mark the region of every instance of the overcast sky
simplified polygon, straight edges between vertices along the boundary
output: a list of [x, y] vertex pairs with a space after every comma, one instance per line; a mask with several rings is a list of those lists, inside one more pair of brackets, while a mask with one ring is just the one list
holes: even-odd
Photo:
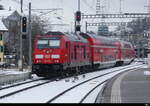
[[[61, 11], [56, 12], [59, 14], [61, 14], [66, 18], [63, 18], [65, 21], [70, 23], [72, 21], [73, 23], [74, 17], [74, 13], [78, 8], [78, 0], [31, 0], [33, 8], [62, 8], [64, 9], [63, 12]], [[122, 12], [125, 13], [129, 12], [133, 13], [138, 12], [147, 12], [148, 9], [145, 7], [143, 7], [149, 4], [149, 0], [122, 0], [121, 5]], [[120, 11], [120, 0], [102, 0], [102, 2], [105, 7], [104, 12], [107, 13], [119, 13]], [[81, 11], [86, 14], [95, 14], [96, 12], [96, 1], [98, 0], [81, 0]], [[98, 21], [96, 20], [91, 20], [94, 21]]]
[[[63, 10], [54, 11], [49, 14], [45, 15], [43, 18], [46, 16], [47, 17], [51, 20], [58, 17], [62, 17], [61, 18], [60, 22], [70, 24], [74, 22], [74, 14], [75, 12], [78, 8], [78, 0], [24, 0], [24, 9], [27, 9], [28, 7], [28, 3], [29, 1], [32, 2], [32, 8], [37, 9], [41, 9], [58, 8], [63, 8]], [[147, 12], [148, 9], [145, 7], [143, 7], [149, 4], [149, 0], [122, 0], [121, 4], [122, 12], [124, 13], [131, 12], [129, 13], [142, 12]], [[105, 7], [104, 12], [107, 13], [119, 13], [120, 11], [120, 0], [102, 0], [102, 3]], [[85, 14], [95, 14], [96, 12], [96, 1], [98, 0], [81, 0], [81, 11]], [[11, 6], [13, 8], [11, 9], [15, 9], [19, 10], [20, 7], [18, 6], [13, 6], [11, 5], [14, 5], [14, 3], [10, 3], [10, 1], [17, 2], [21, 1], [19, 0], [0, 0], [1, 1], [0, 3], [4, 3], [5, 1], [7, 7]], [[51, 21], [54, 23], [55, 21], [56, 20]], [[96, 20], [92, 20], [92, 22], [94, 21], [98, 21]], [[108, 20], [111, 21], [115, 21], [113, 20]], [[19, 3], [17, 4], [19, 5]], [[46, 12], [45, 10], [44, 12]]]

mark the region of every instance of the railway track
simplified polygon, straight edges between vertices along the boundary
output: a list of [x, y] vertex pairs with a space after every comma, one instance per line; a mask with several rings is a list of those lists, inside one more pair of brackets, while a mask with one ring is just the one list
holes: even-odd
[[[85, 93], [87, 94], [83, 94], [82, 98], [76, 102], [72, 102], [75, 103], [84, 103], [84, 99], [85, 101], [86, 99], [90, 94], [92, 92], [100, 86], [104, 84], [110, 79], [105, 76], [110, 76], [110, 75], [114, 76], [114, 75], [119, 73], [123, 70], [127, 71], [128, 70], [132, 68], [133, 70], [133, 65], [131, 66], [124, 66], [123, 68], [119, 67], [121, 68], [112, 68], [115, 70], [111, 72], [105, 72], [107, 73], [91, 78], [86, 80], [73, 86], [71, 85], [70, 87], [63, 89], [60, 91], [59, 91], [50, 97], [48, 97], [49, 99], [50, 100], [46, 99], [48, 100], [43, 102], [46, 103], [44, 102], [49, 103], [59, 103], [60, 98], [63, 98], [64, 95], [68, 95], [68, 93], [73, 91], [78, 88], [79, 89], [81, 87], [85, 87], [86, 83], [88, 86], [88, 83], [95, 83], [92, 89], [88, 90], [89, 91]], [[40, 80], [36, 82], [35, 80], [33, 85], [32, 83], [34, 82], [32, 82], [28, 83], [19, 85], [15, 85], [15, 87], [10, 87], [0, 90], [0, 103], [1, 101], [1, 100], [12, 96], [15, 95], [17, 95], [19, 93], [23, 93], [23, 91], [27, 91], [33, 89], [34, 91], [34, 89], [46, 84], [50, 84], [51, 82], [56, 81], [56, 77], [55, 79], [47, 80], [42, 80], [42, 81]], [[66, 102], [62, 100], [63, 104], [64, 103]], [[49, 89], [51, 88], [49, 85]], [[31, 94], [32, 96], [32, 92], [30, 92]], [[137, 65], [134, 66], [136, 66], [137, 68]], [[23, 86], [25, 87], [22, 87]], [[140, 66], [139, 64], [138, 67], [139, 65]]]
[[[78, 97], [78, 100], [76, 101], [69, 101], [69, 102], [73, 103], [71, 102], [76, 103], [83, 103], [90, 94], [91, 93], [97, 88], [106, 83], [111, 77], [107, 77], [109, 76], [113, 76], [112, 77], [115, 75], [120, 74], [121, 71], [121, 74], [123, 69], [124, 71], [122, 72], [126, 71], [135, 70], [138, 68], [132, 68], [128, 69], [126, 66], [126, 68], [122, 68], [120, 72], [120, 69], [118, 70], [113, 71], [99, 76], [97, 76], [93, 78], [87, 80], [78, 84], [67, 89], [54, 97], [48, 101], [46, 102], [49, 103], [68, 103], [68, 100], [66, 100], [64, 99], [66, 95], [72, 97], [73, 97], [75, 96], [71, 94], [75, 94], [72, 92], [80, 91], [81, 88], [82, 90], [83, 86], [84, 88], [86, 84], [89, 85], [90, 85], [89, 83], [93, 84], [91, 83], [95, 82], [95, 84], [92, 89], [91, 89], [85, 93], [82, 97]], [[97, 81], [97, 85], [96, 83]]]
[[5, 87], [0, 89], [0, 99], [2, 99], [16, 94], [22, 92], [26, 90], [31, 89], [35, 87], [37, 87], [43, 85], [47, 83], [49, 83], [55, 80], [55, 79], [50, 80], [46, 81], [48, 80], [44, 80], [44, 78], [39, 79], [35, 80], [22, 83], [13, 85], [11, 86]]
[[38, 78], [40, 79], [35, 79], [28, 81], [24, 81], [16, 84], [8, 85], [3, 87], [3, 85], [0, 89], [1, 90], [2, 90], [14, 87], [26, 84], [38, 81], [46, 79], [44, 78]]

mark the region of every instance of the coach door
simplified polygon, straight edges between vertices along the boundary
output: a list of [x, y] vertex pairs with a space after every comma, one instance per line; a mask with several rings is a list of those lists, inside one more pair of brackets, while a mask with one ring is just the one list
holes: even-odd
[[103, 62], [103, 49], [100, 48], [99, 51], [100, 58], [100, 62]]
[[66, 42], [66, 46], [67, 54], [66, 52], [67, 61], [68, 65], [70, 63], [71, 55], [70, 47], [72, 47], [70, 45], [72, 44], [68, 42]]

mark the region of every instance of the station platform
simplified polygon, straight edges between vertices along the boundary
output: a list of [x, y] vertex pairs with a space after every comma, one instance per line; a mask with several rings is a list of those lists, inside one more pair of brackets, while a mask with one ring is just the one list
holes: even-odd
[[150, 103], [150, 69], [147, 68], [149, 67], [141, 67], [140, 69], [128, 71], [129, 72], [122, 73], [113, 78], [108, 82], [104, 88], [101, 96], [101, 100], [99, 100], [99, 103]]
[[17, 69], [0, 69], [0, 87], [5, 85], [15, 83], [21, 81], [23, 81], [30, 78], [31, 76], [31, 72], [27, 70], [21, 71], [20, 71]]

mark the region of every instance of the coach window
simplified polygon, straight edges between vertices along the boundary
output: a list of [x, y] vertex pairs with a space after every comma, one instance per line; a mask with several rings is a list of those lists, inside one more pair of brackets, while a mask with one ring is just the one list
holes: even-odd
[[87, 47], [83, 46], [84, 54], [83, 52], [84, 58], [86, 58], [86, 48]]
[[66, 48], [68, 48], [68, 42], [66, 42]]
[[77, 58], [77, 46], [74, 46], [74, 57], [76, 61]]
[[73, 53], [71, 53], [71, 57], [73, 60]]

